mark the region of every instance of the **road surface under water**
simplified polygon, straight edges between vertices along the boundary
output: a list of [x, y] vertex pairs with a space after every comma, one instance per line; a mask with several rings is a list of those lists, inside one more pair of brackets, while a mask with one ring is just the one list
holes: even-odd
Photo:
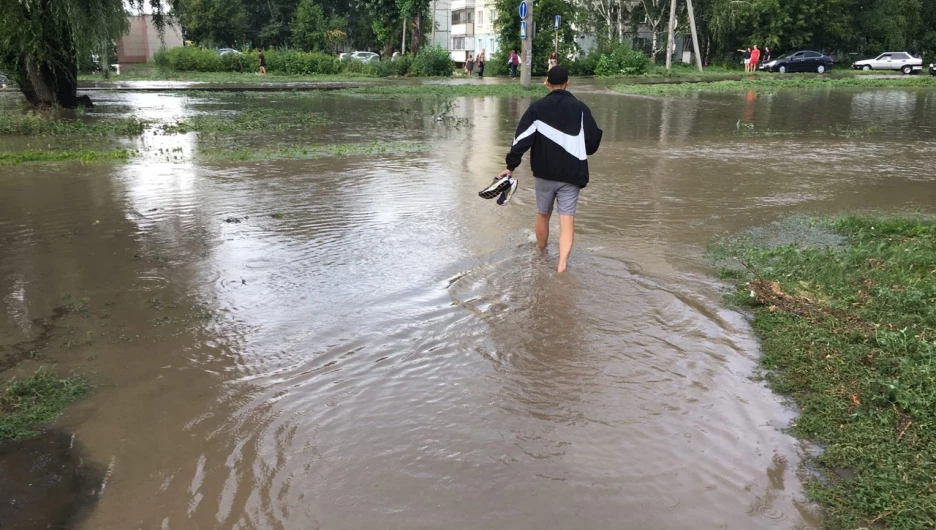
[[[805, 502], [797, 471], [803, 447], [782, 431], [795, 414], [754, 378], [759, 346], [744, 317], [723, 305], [723, 286], [713, 279], [703, 249], [713, 236], [801, 213], [935, 207], [936, 92], [892, 90], [694, 96], [683, 100], [628, 97], [586, 88], [580, 91], [605, 133], [600, 152], [590, 160], [592, 179], [578, 205], [576, 244], [568, 273], [557, 276], [555, 240], [545, 255], [534, 250], [532, 229], [535, 204], [528, 165], [517, 171], [521, 188], [507, 208], [476, 196], [500, 169], [517, 120], [530, 100], [503, 98], [456, 99], [453, 107], [422, 99], [321, 94], [288, 98], [125, 94], [101, 95], [96, 112], [158, 117], [229, 108], [313, 108], [331, 123], [313, 132], [146, 135], [142, 157], [120, 166], [55, 165], [3, 168], [0, 182], [0, 335], [6, 353], [41, 347], [42, 360], [22, 360], [10, 372], [28, 374], [44, 359], [56, 362], [58, 371], [91, 374], [94, 394], [71, 406], [59, 425], [100, 480], [93, 503], [72, 523], [79, 529], [652, 528], [815, 528], [817, 511]], [[262, 148], [298, 142], [421, 142], [421, 151], [305, 160], [213, 161], [201, 155], [222, 144]]]

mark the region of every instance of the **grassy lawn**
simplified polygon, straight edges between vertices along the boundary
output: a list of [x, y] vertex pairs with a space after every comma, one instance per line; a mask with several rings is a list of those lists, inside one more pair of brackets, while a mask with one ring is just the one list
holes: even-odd
[[0, 443], [29, 437], [37, 434], [33, 427], [50, 423], [59, 417], [66, 405], [87, 393], [89, 389], [86, 381], [80, 377], [59, 378], [51, 369], [43, 368], [30, 377], [22, 379], [15, 379], [8, 381], [0, 394]]
[[120, 75], [112, 75], [106, 80], [102, 74], [79, 74], [79, 81], [111, 82], [134, 81], [170, 81], [224, 83], [254, 83], [261, 82], [265, 83], [288, 82], [334, 82], [349, 81], [360, 82], [378, 79], [373, 76], [361, 74], [317, 75], [308, 76], [268, 74], [260, 77], [257, 72], [242, 73], [232, 72], [176, 72], [160, 70], [151, 64], [141, 64], [137, 65], [127, 65], [122, 68]]
[[701, 83], [641, 84], [620, 84], [612, 86], [612, 90], [627, 94], [661, 96], [666, 95], [684, 95], [697, 92], [735, 92], [751, 90], [768, 91], [787, 89], [871, 88], [879, 88], [890, 87], [894, 88], [917, 87], [931, 88], [936, 87], [936, 77], [925, 75], [906, 76], [890, 79], [876, 79], [863, 76], [829, 77], [816, 74], [766, 74], [760, 73], [741, 80], [725, 80]]
[[341, 90], [341, 93], [374, 95], [452, 97], [514, 96], [519, 97], [539, 97], [548, 94], [548, 89], [540, 82], [534, 82], [529, 89], [524, 89], [518, 82], [509, 84], [501, 83], [486, 83], [481, 81], [456, 84], [405, 84], [375, 85]]
[[791, 430], [796, 436], [816, 442], [825, 449], [814, 461], [825, 475], [808, 483], [808, 495], [826, 507], [825, 529], [881, 528], [911, 530], [936, 527], [936, 219], [859, 216], [812, 222], [807, 231], [820, 233], [827, 244], [791, 244], [763, 246], [764, 238], [751, 234], [725, 240], [715, 248], [715, 256], [731, 266], [722, 270], [722, 276], [738, 285], [733, 299], [753, 311], [753, 327], [762, 340], [762, 362], [769, 384], [777, 391], [789, 395], [801, 411]]
[[0, 152], [0, 166], [7, 166], [34, 163], [77, 162], [84, 164], [93, 163], [118, 162], [127, 162], [133, 153], [125, 149], [68, 149], [66, 150], [30, 150], [10, 152]]

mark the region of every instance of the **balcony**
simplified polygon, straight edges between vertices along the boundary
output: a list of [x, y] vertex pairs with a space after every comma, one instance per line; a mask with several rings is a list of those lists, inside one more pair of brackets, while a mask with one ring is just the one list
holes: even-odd
[[453, 24], [451, 27], [451, 32], [452, 36], [474, 36], [474, 23], [468, 23], [466, 24]]
[[450, 9], [452, 11], [456, 11], [468, 9], [474, 9], [475, 4], [474, 0], [453, 0]]

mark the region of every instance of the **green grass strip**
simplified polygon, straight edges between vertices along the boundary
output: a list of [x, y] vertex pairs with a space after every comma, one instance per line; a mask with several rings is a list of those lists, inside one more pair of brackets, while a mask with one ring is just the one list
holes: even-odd
[[790, 430], [797, 436], [817, 442], [825, 449], [815, 462], [827, 477], [807, 484], [809, 497], [827, 507], [824, 529], [882, 528], [908, 530], [936, 527], [936, 221], [929, 218], [855, 216], [829, 221], [814, 221], [813, 233], [827, 233], [810, 244], [784, 242], [781, 246], [764, 247], [757, 236], [726, 239], [714, 249], [718, 257], [740, 266], [723, 269], [722, 276], [736, 281], [735, 300], [753, 310], [753, 327], [762, 340], [762, 362], [768, 381], [776, 391], [788, 393], [802, 411]]
[[131, 152], [125, 149], [97, 150], [81, 149], [79, 150], [47, 151], [43, 150], [35, 150], [8, 152], [0, 152], [0, 166], [7, 166], [34, 163], [41, 163], [71, 161], [77, 161], [81, 163], [110, 162], [124, 162], [130, 159]]
[[698, 92], [735, 92], [752, 90], [759, 91], [773, 91], [787, 89], [873, 88], [936, 88], [936, 77], [920, 75], [887, 79], [871, 78], [859, 76], [837, 78], [808, 75], [759, 74], [752, 79], [690, 83], [648, 84], [623, 84], [611, 86], [614, 91], [627, 94], [660, 96], [665, 95], [682, 95]]
[[518, 83], [499, 83], [469, 82], [462, 84], [407, 84], [377, 85], [341, 90], [340, 93], [375, 95], [399, 96], [440, 97], [476, 97], [499, 96], [532, 97], [540, 97], [547, 94], [548, 90], [544, 85], [537, 83], [532, 85], [530, 89], [525, 89]]
[[61, 379], [49, 368], [41, 368], [33, 375], [23, 379], [15, 378], [8, 382], [0, 395], [0, 443], [29, 437], [38, 434], [34, 427], [50, 423], [57, 419], [68, 404], [89, 392], [89, 386], [84, 378], [77, 376]]

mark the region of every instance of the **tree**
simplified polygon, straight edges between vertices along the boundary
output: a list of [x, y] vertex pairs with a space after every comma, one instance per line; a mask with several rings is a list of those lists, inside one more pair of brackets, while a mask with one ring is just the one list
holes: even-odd
[[332, 48], [344, 40], [347, 36], [347, 21], [345, 17], [334, 14], [327, 17], [321, 4], [316, 3], [315, 0], [301, 0], [290, 23], [291, 35], [291, 46], [306, 51], [321, 51]]
[[17, 84], [28, 101], [35, 106], [59, 105], [70, 108], [78, 106], [77, 87], [78, 58], [108, 51], [116, 38], [127, 31], [129, 27], [124, 1], [133, 9], [140, 9], [146, 4], [152, 12], [155, 25], [161, 30], [167, 21], [167, 13], [178, 0], [0, 0], [0, 69], [5, 70]]
[[247, 13], [242, 0], [179, 0], [179, 10], [178, 17], [189, 38], [201, 44], [234, 46], [245, 41], [247, 30]]

